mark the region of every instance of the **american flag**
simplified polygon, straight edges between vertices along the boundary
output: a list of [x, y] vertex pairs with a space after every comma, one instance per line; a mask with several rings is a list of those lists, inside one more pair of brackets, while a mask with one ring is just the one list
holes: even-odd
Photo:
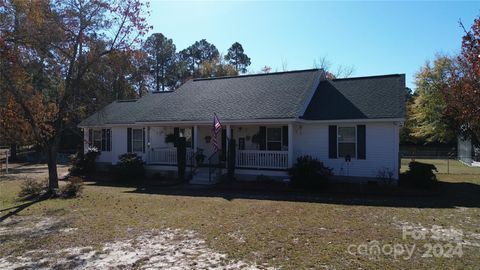
[[220, 133], [221, 129], [221, 123], [215, 113], [214, 115], [212, 131], [212, 142], [214, 150], [214, 152], [216, 152], [220, 149], [218, 145], [217, 135]]

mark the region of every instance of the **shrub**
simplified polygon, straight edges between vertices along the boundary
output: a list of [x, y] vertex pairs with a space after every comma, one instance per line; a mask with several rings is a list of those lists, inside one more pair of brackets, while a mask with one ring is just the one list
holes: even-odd
[[84, 175], [89, 174], [95, 172], [96, 166], [96, 160], [100, 154], [100, 151], [94, 147], [92, 147], [87, 150], [87, 153], [79, 152], [75, 154], [72, 158], [72, 166], [69, 171], [73, 175]]
[[307, 155], [299, 157], [294, 165], [288, 172], [291, 178], [291, 184], [296, 187], [311, 188], [315, 188], [323, 186], [327, 183], [329, 178], [332, 174], [332, 169], [327, 167], [321, 162], [315, 158]]
[[377, 173], [377, 179], [384, 184], [390, 185], [391, 184], [395, 181], [393, 177], [394, 176], [394, 172], [390, 169], [386, 167], [382, 167], [384, 168], [380, 168]]
[[119, 162], [116, 166], [116, 173], [119, 179], [126, 180], [130, 180], [140, 178], [145, 178], [145, 170], [144, 163], [141, 157], [134, 153], [127, 153], [119, 156]]
[[61, 197], [66, 198], [71, 198], [79, 196], [83, 190], [83, 181], [81, 178], [77, 177], [72, 177], [68, 179], [68, 183], [60, 188], [60, 193]]
[[409, 168], [401, 177], [400, 184], [406, 186], [422, 188], [428, 188], [432, 187], [437, 183], [437, 179], [435, 173], [437, 169], [434, 165], [420, 162], [413, 161], [409, 163]]
[[34, 198], [40, 196], [46, 189], [46, 184], [44, 181], [43, 183], [32, 179], [28, 179], [21, 183], [21, 189], [18, 195], [20, 198], [27, 199]]
[[195, 158], [198, 165], [199, 165], [203, 164], [206, 157], [203, 153], [204, 150], [200, 148], [198, 148], [197, 153], [196, 151]]

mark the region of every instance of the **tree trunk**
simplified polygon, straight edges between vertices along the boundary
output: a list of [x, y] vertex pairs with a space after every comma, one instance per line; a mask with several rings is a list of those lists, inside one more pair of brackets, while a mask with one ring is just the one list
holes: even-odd
[[48, 169], [49, 177], [48, 182], [49, 190], [52, 191], [56, 189], [58, 189], [59, 185], [58, 182], [57, 161], [57, 156], [60, 138], [59, 136], [55, 136], [57, 137], [53, 139], [52, 143], [48, 145], [46, 150]]
[[162, 67], [162, 91], [165, 91], [165, 68], [163, 64]]
[[14, 161], [17, 160], [17, 145], [16, 143], [12, 143], [10, 146], [10, 160]]
[[156, 88], [157, 93], [160, 89], [159, 68], [158, 59], [155, 67], [155, 72]]

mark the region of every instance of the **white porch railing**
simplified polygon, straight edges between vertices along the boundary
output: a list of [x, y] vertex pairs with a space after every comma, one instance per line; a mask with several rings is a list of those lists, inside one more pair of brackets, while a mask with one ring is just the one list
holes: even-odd
[[238, 150], [236, 160], [236, 166], [240, 168], [254, 168], [277, 169], [288, 169], [288, 151], [272, 151], [250, 150]]
[[[285, 169], [288, 169], [288, 151], [272, 151], [250, 150], [237, 150], [236, 167], [241, 168]], [[152, 148], [148, 154], [148, 163], [152, 164], [177, 165], [177, 148]], [[187, 160], [194, 154], [193, 149], [187, 147]]]
[[[172, 147], [173, 148], [154, 148], [149, 151], [148, 162], [150, 164], [157, 164], [176, 165], [177, 163], [177, 149]], [[193, 149], [187, 147], [186, 152], [187, 156], [187, 160], [190, 158], [193, 153]]]

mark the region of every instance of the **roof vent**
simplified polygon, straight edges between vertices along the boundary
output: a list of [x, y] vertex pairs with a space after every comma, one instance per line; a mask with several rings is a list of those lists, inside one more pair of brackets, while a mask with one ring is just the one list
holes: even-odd
[[120, 103], [131, 102], [135, 102], [139, 99], [126, 99], [124, 100], [118, 100], [116, 101]]

